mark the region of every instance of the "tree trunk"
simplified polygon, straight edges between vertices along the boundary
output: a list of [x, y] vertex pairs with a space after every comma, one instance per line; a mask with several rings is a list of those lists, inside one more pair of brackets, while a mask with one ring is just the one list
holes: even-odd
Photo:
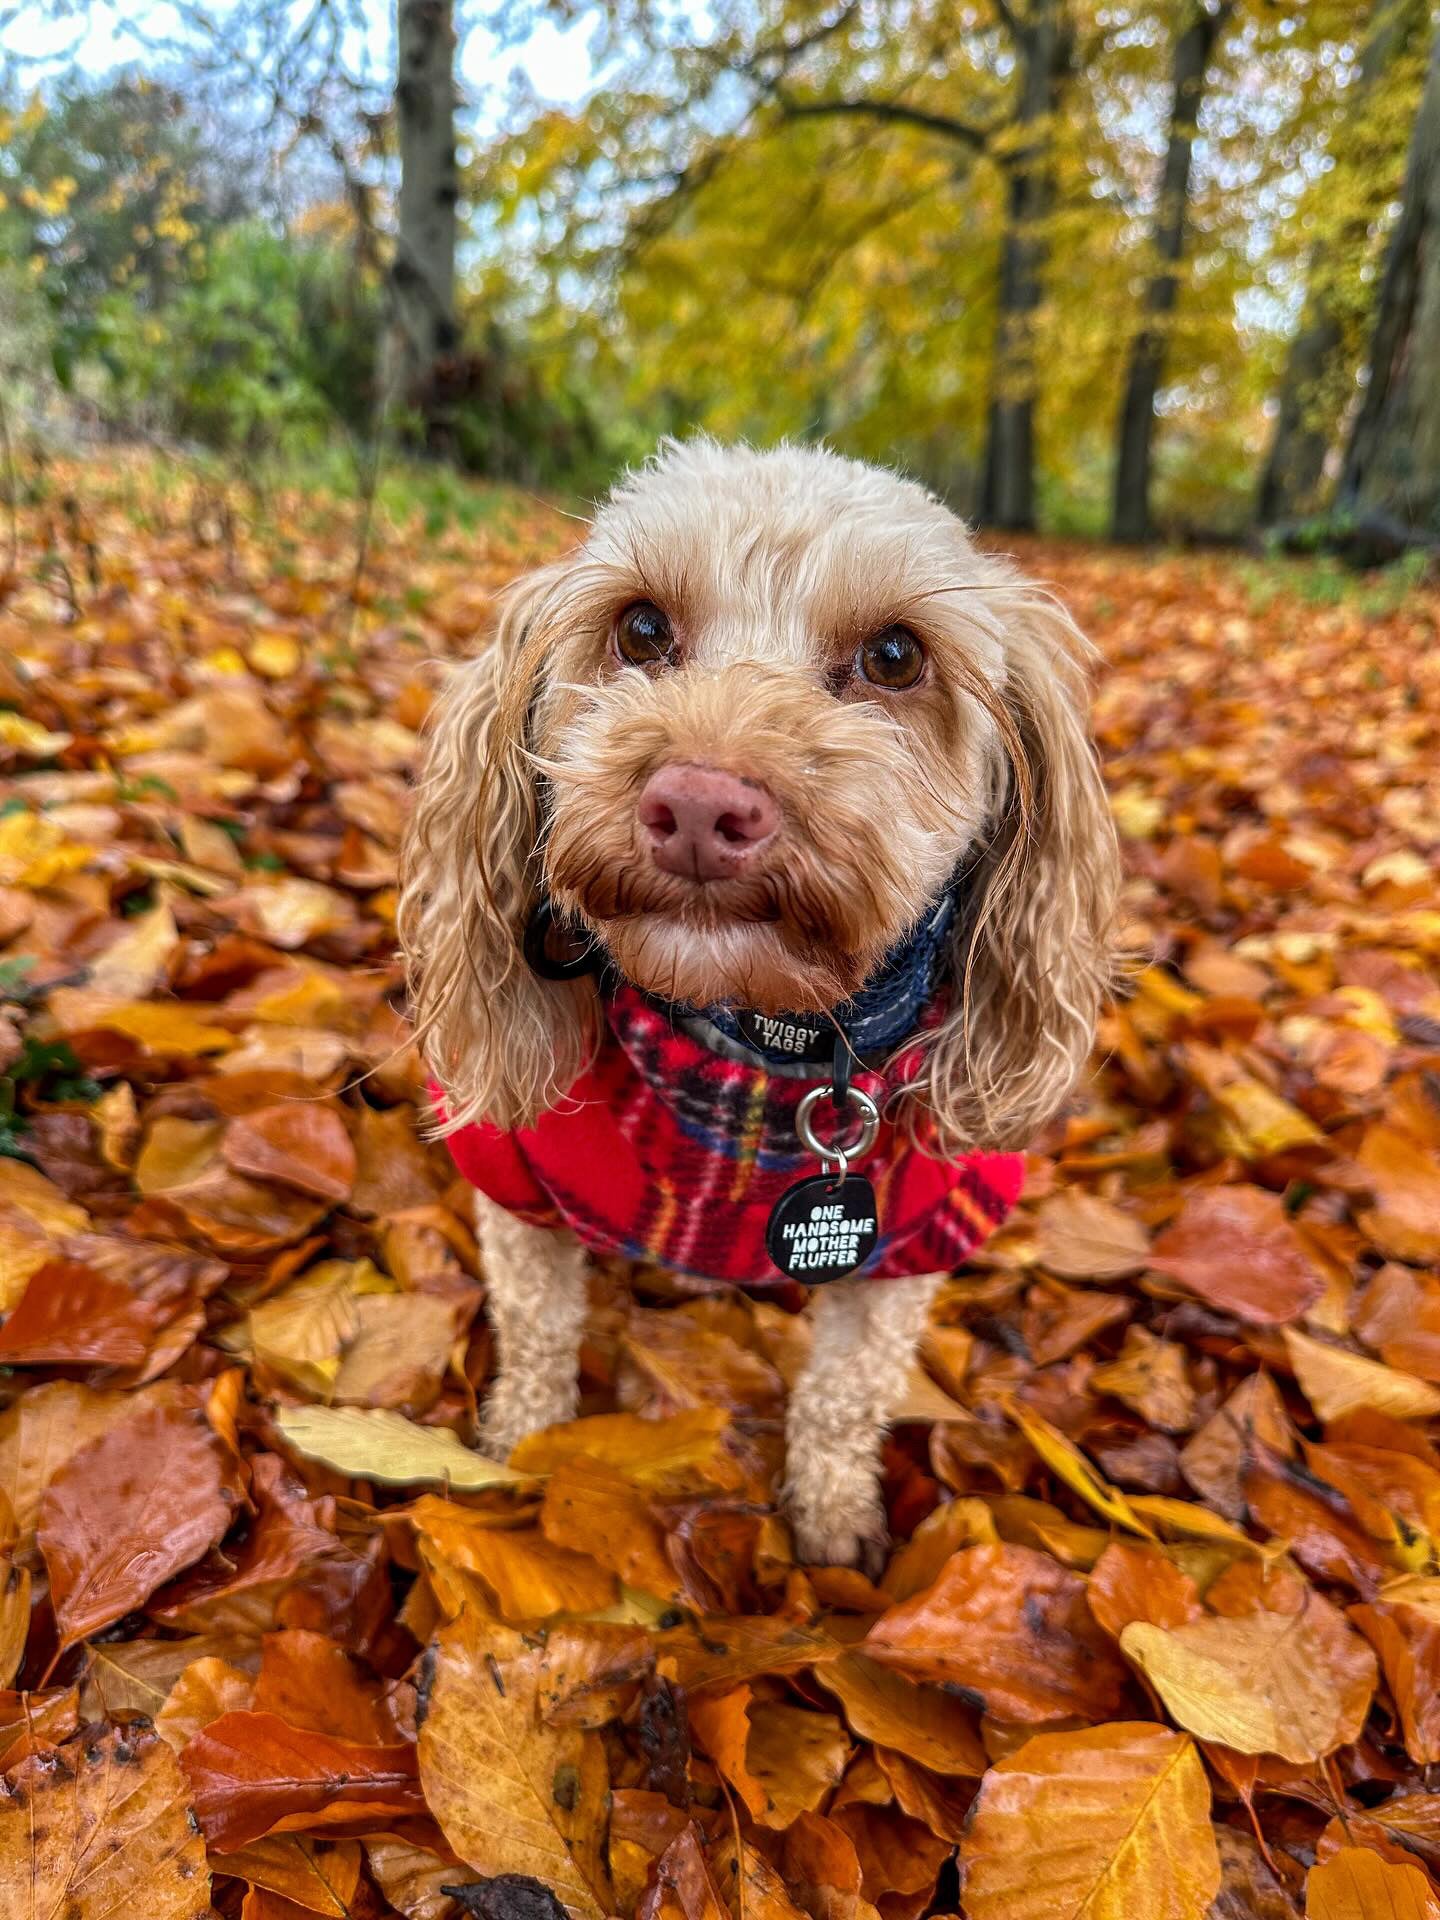
[[452, 0], [398, 0], [396, 106], [401, 166], [396, 253], [392, 273], [396, 388], [401, 399], [420, 410], [429, 425], [437, 425], [441, 363], [454, 353], [458, 340], [456, 309], [456, 242], [458, 190], [455, 131], [455, 37]]
[[1440, 295], [1440, 40], [1437, 36], [1413, 132], [1400, 215], [1389, 246], [1369, 359], [1369, 384], [1352, 430], [1339, 489], [1339, 505], [1361, 517], [1382, 514], [1429, 535], [1440, 535]]
[[1006, 173], [1007, 215], [1001, 253], [999, 300], [985, 458], [977, 508], [980, 521], [1005, 530], [1027, 530], [1034, 527], [1034, 322], [1042, 297], [1049, 243], [1043, 229], [1054, 196], [1051, 154], [1062, 85], [1074, 50], [1066, 13], [1067, 0], [1038, 0], [1016, 35], [1022, 77], [1016, 119], [1019, 132], [1015, 147], [1001, 162]]
[[1189, 22], [1174, 42], [1169, 133], [1161, 190], [1149, 247], [1158, 266], [1150, 275], [1144, 298], [1145, 323], [1133, 339], [1118, 424], [1111, 535], [1117, 541], [1144, 541], [1152, 532], [1150, 503], [1156, 399], [1162, 382], [1168, 343], [1168, 322], [1180, 292], [1178, 268], [1184, 252], [1194, 141], [1211, 55], [1233, 9], [1234, 0], [1222, 0], [1215, 6], [1196, 0]]
[[[1355, 316], [1343, 295], [1341, 275], [1354, 276], [1355, 261], [1363, 257], [1370, 220], [1384, 198], [1384, 181], [1375, 181], [1374, 206], [1367, 205], [1312, 249], [1307, 269], [1307, 294], [1301, 322], [1291, 342], [1280, 390], [1276, 423], [1257, 498], [1257, 520], [1262, 527], [1299, 517], [1317, 508], [1326, 458], [1349, 391], [1353, 393], [1354, 365]], [[1430, 0], [1375, 0], [1359, 70], [1337, 142], [1337, 161], [1353, 176], [1366, 162], [1353, 151], [1364, 112], [1389, 67], [1407, 51], [1429, 17]]]

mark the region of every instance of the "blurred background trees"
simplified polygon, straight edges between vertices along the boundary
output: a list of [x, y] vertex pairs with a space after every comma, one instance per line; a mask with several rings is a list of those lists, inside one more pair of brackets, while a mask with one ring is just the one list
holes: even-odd
[[[655, 0], [515, 0], [491, 10], [440, 0], [134, 0], [122, 8], [38, 0], [0, 11], [0, 353], [14, 424], [149, 435], [262, 460], [387, 437], [480, 472], [585, 493], [668, 431], [813, 438], [910, 468], [973, 516], [1002, 528], [1239, 538], [1267, 526], [1379, 556], [1440, 538], [1440, 87], [1433, 0], [718, 0], [702, 11]], [[587, 33], [589, 84], [552, 90], [530, 54], [557, 27]]]

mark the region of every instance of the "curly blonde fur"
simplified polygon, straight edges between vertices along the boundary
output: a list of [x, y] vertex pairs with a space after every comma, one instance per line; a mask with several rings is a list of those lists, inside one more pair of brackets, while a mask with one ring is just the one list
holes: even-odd
[[[948, 886], [959, 885], [947, 974], [948, 1010], [898, 1116], [930, 1151], [1021, 1147], [1065, 1099], [1085, 1059], [1110, 971], [1118, 862], [1113, 827], [1084, 723], [1086, 645], [1065, 612], [1002, 560], [981, 553], [942, 504], [912, 483], [817, 450], [725, 450], [705, 441], [666, 448], [611, 495], [578, 551], [510, 589], [489, 648], [448, 673], [404, 854], [399, 920], [423, 1051], [446, 1096], [446, 1131], [483, 1119], [513, 1129], [563, 1100], [598, 1040], [595, 987], [539, 980], [524, 962], [523, 930], [541, 891], [585, 925], [625, 976], [671, 1001], [827, 1012], [848, 998]], [[845, 1280], [821, 1290], [812, 1358], [795, 1385], [787, 1421], [787, 1500], [802, 1558], [876, 1564], [885, 1543], [879, 1451], [939, 1275], [878, 1286]], [[481, 1444], [502, 1458], [526, 1432], [573, 1413], [585, 1312], [585, 1254], [571, 1234], [529, 1227], [477, 1194], [477, 1223], [499, 1353]], [[724, 771], [769, 789], [781, 824], [763, 852], [719, 879], [661, 870], [641, 832], [638, 799], [653, 774], [677, 763]], [[865, 640], [898, 622], [922, 642], [926, 671], [904, 692], [872, 686], [855, 665]], [[627, 666], [614, 647], [618, 616], [639, 600], [662, 609], [675, 635], [672, 658]]]

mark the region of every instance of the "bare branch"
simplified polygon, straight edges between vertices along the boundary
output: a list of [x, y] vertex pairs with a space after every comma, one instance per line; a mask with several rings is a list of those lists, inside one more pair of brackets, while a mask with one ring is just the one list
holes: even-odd
[[777, 93], [776, 97], [783, 116], [789, 119], [843, 116], [868, 117], [911, 126], [935, 133], [979, 152], [986, 151], [993, 131], [947, 116], [897, 102], [864, 98], [809, 102], [790, 101]]

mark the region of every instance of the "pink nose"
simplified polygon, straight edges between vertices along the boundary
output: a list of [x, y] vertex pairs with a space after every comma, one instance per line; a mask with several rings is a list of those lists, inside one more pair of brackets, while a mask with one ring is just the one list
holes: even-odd
[[768, 788], [730, 772], [689, 763], [663, 765], [651, 776], [639, 799], [637, 811], [642, 833], [660, 870], [698, 880], [718, 880], [736, 875], [773, 836], [779, 824], [780, 810]]

